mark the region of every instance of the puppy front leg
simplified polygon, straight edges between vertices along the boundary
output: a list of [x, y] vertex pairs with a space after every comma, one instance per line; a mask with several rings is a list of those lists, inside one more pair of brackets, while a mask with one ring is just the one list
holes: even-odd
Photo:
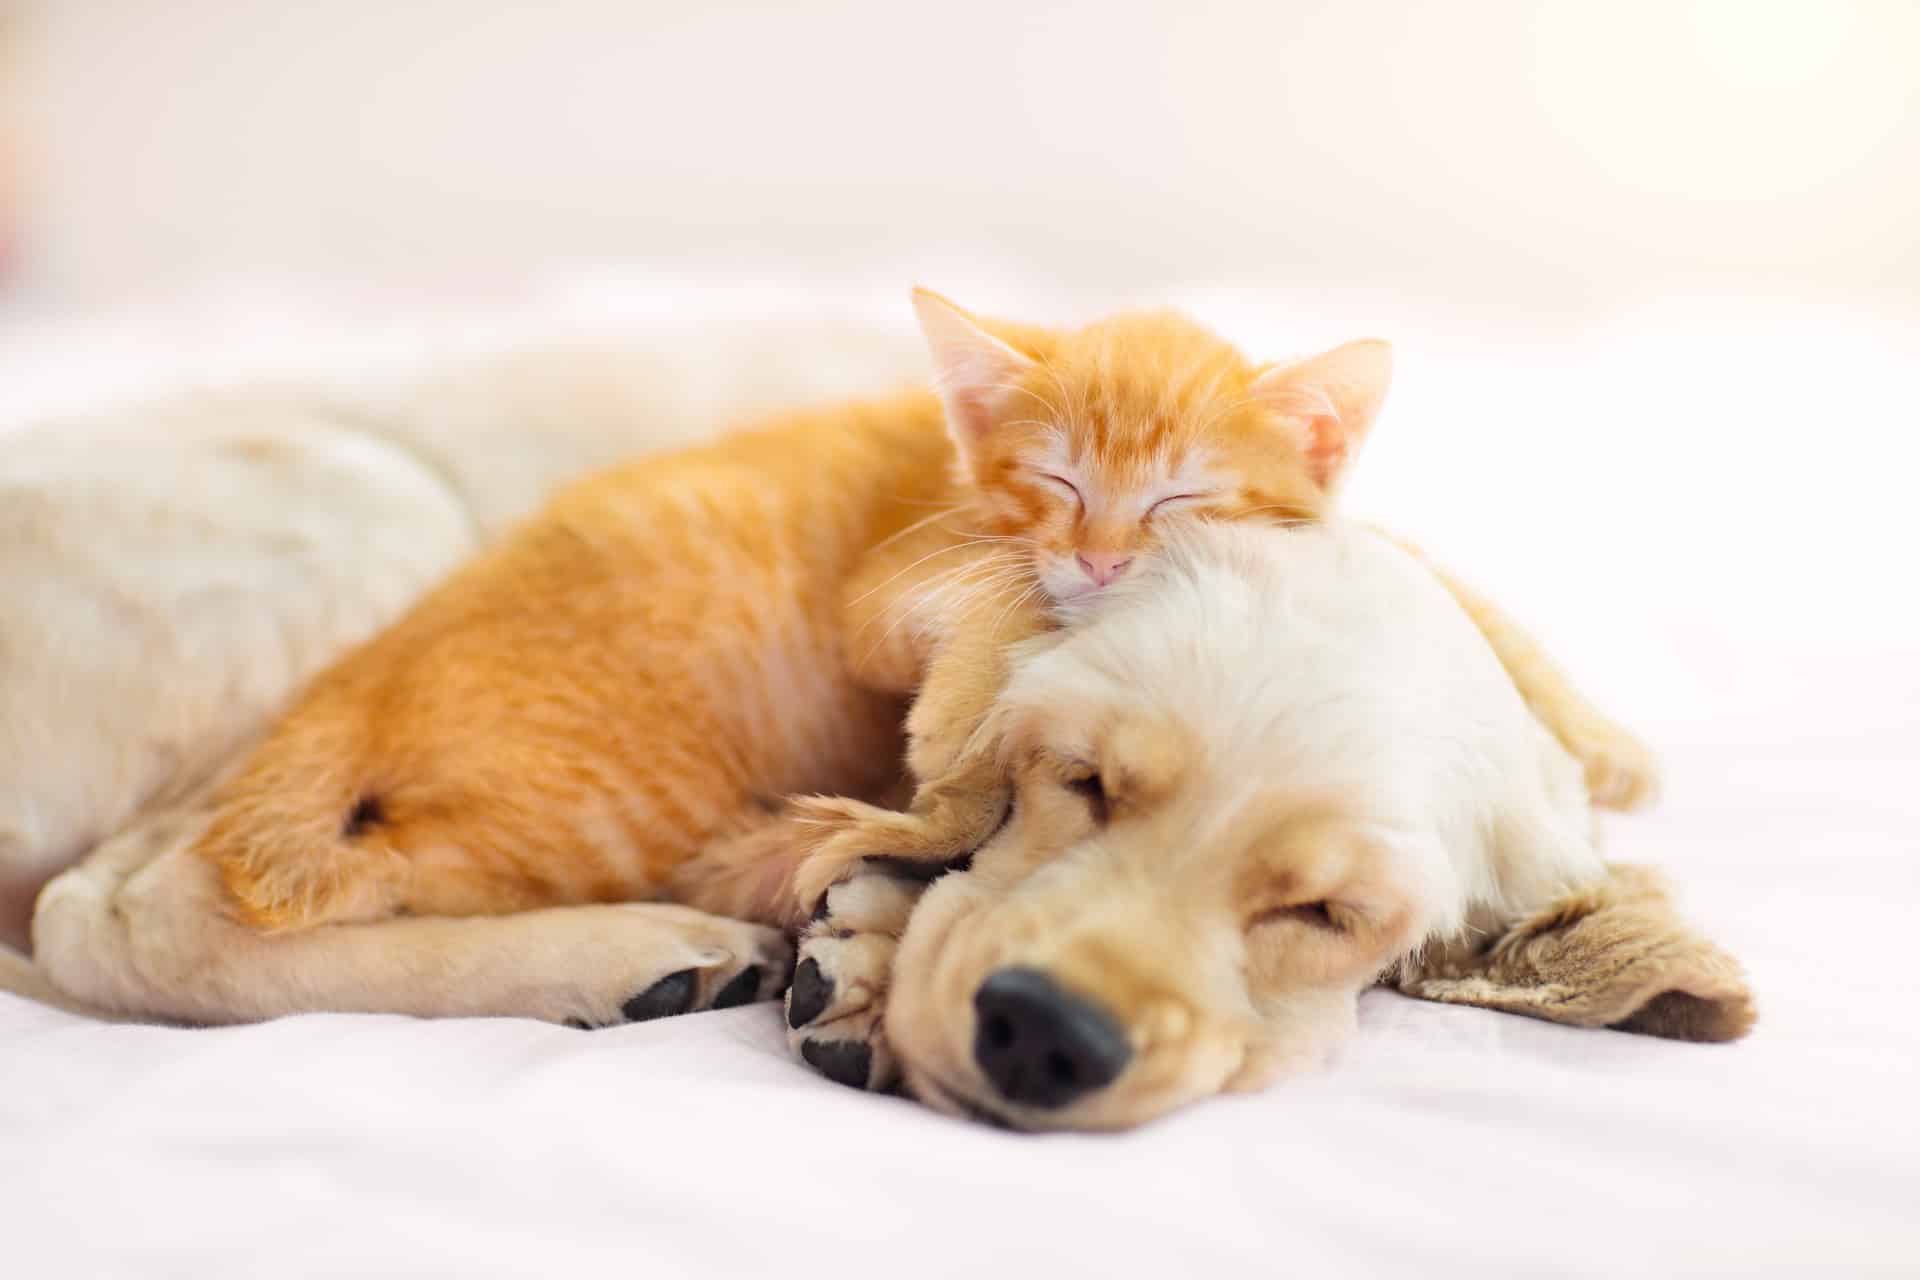
[[899, 1068], [886, 1035], [885, 1016], [895, 954], [909, 918], [925, 885], [879, 873], [868, 873], [833, 885], [799, 941], [799, 960], [787, 998], [788, 1046], [798, 1058], [832, 1081], [855, 1088], [884, 1092], [898, 1082]]
[[590, 1027], [773, 997], [785, 983], [792, 951], [781, 931], [665, 903], [558, 907], [512, 915], [457, 918], [414, 917], [266, 934], [238, 920], [214, 867], [190, 849], [211, 815], [204, 812], [161, 814], [137, 824], [50, 885], [39, 900], [34, 925], [36, 960], [56, 986], [74, 998], [115, 1013], [196, 1023], [231, 1023], [312, 1011], [395, 1013], [419, 1016], [517, 1016]]

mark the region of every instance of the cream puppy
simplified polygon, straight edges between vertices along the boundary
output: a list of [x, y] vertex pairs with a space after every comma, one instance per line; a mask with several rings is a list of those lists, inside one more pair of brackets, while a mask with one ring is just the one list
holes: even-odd
[[[810, 957], [824, 959], [839, 1008], [813, 1020], [803, 1053], [829, 1074], [859, 1036], [896, 1058], [912, 1091], [935, 1105], [1030, 1129], [1126, 1127], [1220, 1090], [1249, 1089], [1323, 1061], [1354, 1029], [1357, 995], [1405, 957], [1486, 937], [1572, 888], [1602, 879], [1580, 767], [1530, 713], [1473, 623], [1422, 564], [1383, 538], [1351, 525], [1288, 529], [1219, 525], [1193, 528], [1140, 580], [1074, 602], [1066, 628], [1026, 648], [988, 726], [1015, 787], [1011, 817], [962, 873], [941, 878], [915, 906], [910, 890], [869, 876], [835, 887]], [[905, 932], [887, 973], [887, 935]]]

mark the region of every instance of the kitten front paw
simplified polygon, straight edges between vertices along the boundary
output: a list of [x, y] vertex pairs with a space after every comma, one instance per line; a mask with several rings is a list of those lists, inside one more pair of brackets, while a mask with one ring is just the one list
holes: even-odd
[[819, 913], [801, 936], [794, 979], [786, 997], [789, 1048], [802, 1061], [834, 1082], [869, 1091], [887, 1091], [899, 1081], [899, 1067], [885, 1035], [885, 1011], [895, 951], [924, 883], [871, 872], [834, 885], [827, 892]]
[[947, 869], [962, 851], [954, 834], [914, 813], [884, 809], [857, 801], [837, 798], [811, 797], [792, 801], [795, 815], [816, 830], [814, 841], [793, 874], [792, 901], [801, 920], [820, 907], [831, 887], [869, 872], [882, 870], [900, 878], [928, 880]]

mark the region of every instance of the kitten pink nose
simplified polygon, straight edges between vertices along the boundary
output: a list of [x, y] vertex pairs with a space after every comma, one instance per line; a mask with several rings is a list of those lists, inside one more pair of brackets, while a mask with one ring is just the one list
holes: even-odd
[[1111, 583], [1130, 565], [1133, 556], [1112, 552], [1077, 553], [1078, 563], [1087, 576], [1098, 586], [1103, 587]]

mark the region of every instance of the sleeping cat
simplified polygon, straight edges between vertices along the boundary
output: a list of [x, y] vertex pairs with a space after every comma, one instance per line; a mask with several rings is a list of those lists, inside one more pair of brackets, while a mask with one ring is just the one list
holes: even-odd
[[[1170, 519], [1303, 522], [1323, 512], [1387, 391], [1388, 348], [1365, 341], [1282, 366], [1255, 365], [1197, 325], [1172, 314], [1126, 315], [1068, 332], [982, 322], [929, 292], [914, 297], [938, 373], [938, 390], [789, 415], [697, 448], [644, 459], [582, 481], [315, 680], [215, 794], [210, 817], [184, 852], [223, 892], [180, 891], [174, 908], [155, 863], [144, 904], [184, 916], [219, 906], [257, 932], [427, 916], [483, 916], [570, 904], [665, 900], [739, 919], [795, 927], [823, 885], [795, 882], [796, 868], [887, 810], [785, 803], [799, 793], [898, 801], [903, 699], [925, 680], [914, 710], [914, 776], [932, 780], [906, 816], [908, 843], [860, 849], [916, 857], [989, 819], [993, 790], [968, 777], [941, 789], [998, 686], [1003, 647], [1050, 623], [1045, 604], [1098, 590], [1138, 569]], [[676, 959], [658, 1000], [516, 988], [460, 994], [461, 1009], [598, 1023], [774, 994], [781, 984], [766, 945], [697, 912], [631, 907], [616, 935]], [[380, 980], [379, 929], [350, 929], [300, 949], [299, 972], [190, 992], [200, 969], [180, 965], [167, 992], [87, 993], [103, 1004], [200, 1019], [312, 1008], [432, 1010], [419, 978]], [[1633, 802], [1652, 773], [1638, 744], [1583, 703], [1528, 642], [1481, 602], [1466, 601], [1536, 712], [1587, 766], [1604, 802]], [[323, 956], [354, 946], [353, 965]]]

